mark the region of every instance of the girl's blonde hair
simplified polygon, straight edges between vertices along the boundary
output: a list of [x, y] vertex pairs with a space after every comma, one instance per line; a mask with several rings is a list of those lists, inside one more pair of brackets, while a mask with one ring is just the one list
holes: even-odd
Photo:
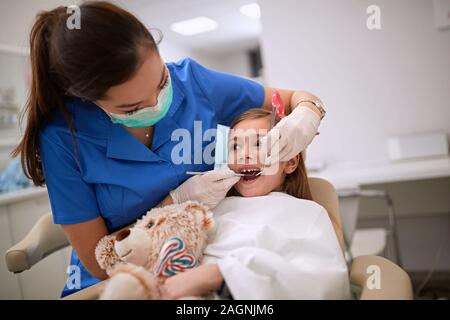
[[[285, 179], [282, 186], [283, 191], [292, 196], [303, 199], [312, 200], [312, 197], [308, 181], [308, 179], [302, 152], [299, 155], [299, 162], [297, 168], [291, 173], [286, 175]], [[234, 120], [230, 127], [231, 129], [241, 122], [247, 120], [252, 120], [256, 119], [265, 118], [271, 116], [271, 112], [267, 110], [260, 108], [253, 108], [243, 113]], [[235, 196], [240, 194], [233, 187], [228, 194], [228, 196]]]

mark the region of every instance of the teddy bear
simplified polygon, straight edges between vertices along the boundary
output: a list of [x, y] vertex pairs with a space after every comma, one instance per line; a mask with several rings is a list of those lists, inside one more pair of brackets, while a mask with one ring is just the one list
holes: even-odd
[[155, 300], [160, 298], [158, 284], [168, 277], [197, 266], [200, 262], [206, 244], [209, 231], [214, 227], [212, 212], [205, 206], [198, 202], [188, 201], [181, 204], [176, 204], [155, 208], [148, 212], [130, 228], [124, 229], [117, 233], [103, 237], [96, 246], [95, 255], [99, 265], [110, 277], [105, 283], [99, 299], [142, 299]]

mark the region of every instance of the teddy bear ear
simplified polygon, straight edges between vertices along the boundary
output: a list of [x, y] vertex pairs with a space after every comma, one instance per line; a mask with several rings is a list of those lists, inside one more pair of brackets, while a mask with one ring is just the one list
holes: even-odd
[[208, 230], [212, 229], [214, 225], [214, 221], [212, 212], [205, 206], [200, 203], [192, 201], [185, 203], [185, 211], [190, 213], [197, 214], [199, 221], [197, 222], [201, 223], [203, 229], [207, 231]]
[[207, 210], [206, 211], [204, 214], [205, 215], [204, 218], [203, 225], [205, 229], [206, 230], [210, 230], [214, 227], [214, 223], [213, 214], [211, 211]]
[[115, 237], [113, 236], [107, 235], [100, 240], [97, 245], [95, 249], [95, 253], [96, 259], [100, 267], [108, 272], [115, 264], [121, 261], [115, 251], [114, 245], [115, 241]]

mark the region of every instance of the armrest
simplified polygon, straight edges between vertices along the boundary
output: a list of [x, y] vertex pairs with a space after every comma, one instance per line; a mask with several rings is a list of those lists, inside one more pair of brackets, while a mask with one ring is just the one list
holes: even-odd
[[[355, 285], [361, 288], [360, 300], [409, 300], [413, 299], [413, 291], [411, 281], [407, 273], [394, 263], [382, 257], [376, 256], [359, 256], [354, 259], [351, 267], [350, 280], [352, 285]], [[372, 276], [372, 273], [368, 272], [367, 267], [372, 266], [378, 266], [380, 270], [380, 289], [370, 288], [367, 285], [368, 278]]]
[[48, 213], [40, 218], [29, 232], [24, 239], [6, 251], [5, 259], [9, 272], [19, 273], [30, 268], [35, 264], [52, 253], [67, 246], [68, 242], [60, 226], [53, 224], [51, 213]]

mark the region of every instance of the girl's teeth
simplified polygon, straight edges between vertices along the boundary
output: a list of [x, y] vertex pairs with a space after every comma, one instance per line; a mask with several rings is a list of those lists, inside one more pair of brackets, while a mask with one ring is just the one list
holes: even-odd
[[245, 169], [240, 172], [244, 175], [243, 178], [244, 181], [254, 180], [254, 179], [258, 178], [259, 174], [261, 170], [257, 169]]

